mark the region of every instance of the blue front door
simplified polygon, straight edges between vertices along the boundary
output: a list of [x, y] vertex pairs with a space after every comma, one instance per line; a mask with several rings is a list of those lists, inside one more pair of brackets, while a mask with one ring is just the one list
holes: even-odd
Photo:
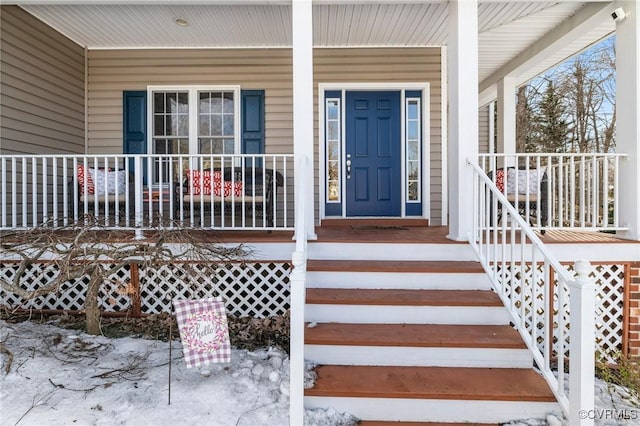
[[346, 163], [346, 216], [401, 216], [401, 140], [400, 117], [400, 91], [348, 91], [346, 95], [345, 151]]

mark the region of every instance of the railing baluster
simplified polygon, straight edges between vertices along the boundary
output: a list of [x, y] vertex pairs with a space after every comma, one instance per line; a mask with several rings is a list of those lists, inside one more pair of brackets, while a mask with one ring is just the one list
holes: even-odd
[[599, 188], [600, 186], [599, 179], [600, 173], [598, 173], [598, 161], [595, 155], [594, 155], [592, 160], [593, 164], [592, 168], [593, 180], [592, 187], [593, 185], [592, 195], [591, 199], [592, 207], [592, 211], [591, 215], [593, 216], [592, 224], [591, 226], [595, 227], [599, 226], [603, 222], [599, 219], [600, 203], [600, 192]]
[[537, 290], [538, 286], [537, 279], [537, 257], [536, 259], [537, 248], [532, 245], [531, 262], [531, 301], [531, 347], [538, 347], [537, 339], [538, 335], [537, 330], [538, 330], [537, 325], [538, 320], [537, 317], [538, 309]]
[[526, 246], [524, 225], [519, 229], [520, 249], [520, 289], [523, 296], [520, 305], [520, 316], [521, 322], [520, 327], [525, 330], [527, 329], [526, 324], [526, 299], [527, 291], [525, 271], [526, 265], [525, 250]]
[[[288, 219], [288, 211], [286, 199], [286, 186], [287, 176], [288, 158], [282, 156], [281, 160], [281, 164], [279, 168], [282, 172], [284, 181], [285, 183], [283, 188], [283, 192], [282, 207], [280, 210], [281, 214], [280, 218], [274, 216], [274, 224], [281, 223], [286, 227]], [[276, 206], [279, 201], [277, 197], [277, 192], [273, 194], [273, 201]], [[279, 169], [275, 169], [272, 178], [275, 182], [277, 179], [277, 175], [275, 172]]]
[[601, 226], [606, 228], [611, 224], [609, 218], [609, 197], [608, 193], [609, 181], [609, 158], [604, 158], [602, 162], [602, 170], [603, 168], [602, 177], [602, 219]]
[[52, 186], [53, 184], [52, 199], [53, 197], [52, 204], [53, 226], [59, 226], [59, 217], [58, 182], [58, 158], [53, 156], [52, 161], [52, 181], [53, 179]]
[[615, 163], [614, 186], [614, 200], [613, 198], [614, 206], [614, 228], [619, 228], [619, 202], [620, 198], [619, 193], [619, 169], [620, 171], [619, 164], [619, 157], [615, 157]]
[[[134, 213], [135, 217], [134, 221], [134, 225], [136, 229], [136, 239], [142, 239], [143, 237], [142, 229], [143, 223], [143, 181], [144, 175], [142, 158], [139, 154], [134, 157], [134, 184], [135, 200]], [[149, 175], [151, 170], [150, 167], [147, 171], [147, 182], [150, 183]]]
[[[98, 169], [95, 175], [100, 174], [104, 177], [103, 182], [102, 191], [104, 198], [105, 202], [100, 204], [104, 204], [104, 226], [108, 227], [109, 223], [110, 209], [110, 203], [108, 200], [108, 187], [107, 172], [109, 169], [109, 167], [106, 156], [102, 158], [103, 167], [102, 165], [102, 171], [99, 170], [99, 158], [96, 162]], [[99, 201], [99, 190], [96, 190], [96, 197]], [[97, 212], [99, 210], [98, 201], [96, 201]]]
[[49, 214], [48, 203], [48, 170], [47, 157], [42, 157], [41, 170], [42, 168], [42, 218], [41, 223], [46, 224], [50, 226], [48, 214]]
[[2, 185], [1, 192], [2, 199], [1, 214], [2, 214], [1, 223], [3, 228], [7, 228], [7, 207], [8, 203], [7, 196], [7, 175], [6, 158], [1, 156], [0, 161], [1, 185]]
[[31, 157], [31, 181], [32, 201], [32, 226], [37, 226], [39, 221], [38, 220], [38, 184], [37, 165], [37, 161], [36, 157]]
[[21, 179], [22, 181], [22, 227], [27, 229], [28, 225], [28, 192], [27, 188], [28, 188], [27, 158], [23, 158], [22, 163]]
[[175, 173], [175, 168], [174, 159], [170, 157], [168, 164], [169, 168], [168, 175], [168, 186], [169, 208], [169, 218], [171, 228], [175, 227], [174, 208], [175, 204], [175, 183], [174, 179]]
[[570, 215], [570, 223], [572, 227], [576, 226], [576, 211], [575, 213], [576, 196], [575, 192], [579, 189], [579, 180], [576, 176], [575, 169], [575, 163], [573, 155], [570, 159], [569, 169], [570, 179], [571, 184], [568, 188], [570, 193], [570, 203], [569, 207]]
[[543, 285], [543, 301], [548, 302], [544, 307], [544, 315], [546, 318], [545, 325], [543, 332], [544, 333], [543, 340], [544, 344], [542, 348], [544, 360], [544, 369], [550, 369], [553, 347], [553, 334], [554, 314], [554, 296], [553, 298], [554, 292], [553, 290], [554, 284], [551, 274], [551, 269], [549, 263], [543, 256], [542, 260], [543, 268], [543, 280], [546, 280], [547, 285]]
[[130, 227], [131, 226], [130, 219], [131, 210], [132, 206], [130, 205], [131, 199], [130, 195], [131, 193], [131, 185], [134, 183], [130, 181], [130, 176], [131, 172], [130, 167], [131, 157], [125, 156], [123, 159], [123, 163], [125, 174], [124, 173], [125, 185], [125, 194], [123, 194], [125, 197], [124, 214], [125, 214], [124, 218], [125, 226]]
[[580, 186], [579, 195], [579, 222], [581, 227], [585, 228], [586, 218], [586, 208], [585, 203], [586, 199], [587, 185], [590, 179], [585, 179], [586, 175], [586, 162], [584, 157], [581, 157], [579, 165], [580, 174], [579, 177]]
[[565, 369], [565, 351], [564, 347], [566, 339], [565, 340], [566, 321], [564, 313], [564, 307], [566, 303], [566, 284], [562, 277], [558, 275], [558, 284], [557, 282], [558, 293], [557, 336], [558, 348], [556, 352], [557, 360], [557, 364], [558, 384], [557, 391], [564, 393]]

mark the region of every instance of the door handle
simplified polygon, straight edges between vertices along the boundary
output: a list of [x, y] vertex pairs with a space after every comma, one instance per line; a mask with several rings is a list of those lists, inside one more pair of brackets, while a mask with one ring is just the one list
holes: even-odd
[[350, 159], [351, 155], [349, 154], [347, 154], [347, 159], [345, 165], [346, 163], [347, 179], [351, 178], [350, 177], [351, 171], [351, 161]]

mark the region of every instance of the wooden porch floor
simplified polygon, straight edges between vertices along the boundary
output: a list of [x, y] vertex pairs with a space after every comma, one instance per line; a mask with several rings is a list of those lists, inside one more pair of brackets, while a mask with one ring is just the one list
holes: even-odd
[[[447, 226], [392, 226], [357, 225], [353, 226], [322, 226], [316, 227], [317, 240], [310, 241], [311, 245], [315, 242], [388, 243], [421, 244], [467, 244], [463, 241], [454, 241], [447, 238], [449, 230]], [[202, 241], [212, 241], [225, 243], [293, 243], [293, 231], [275, 231], [271, 232], [246, 230], [230, 231], [200, 230], [192, 234]], [[611, 243], [622, 244], [640, 244], [640, 241], [623, 239], [611, 234], [596, 232], [587, 232], [556, 230], [548, 230], [543, 236], [540, 232], [536, 233], [545, 244], [607, 244]], [[107, 235], [107, 239], [111, 241], [129, 241], [135, 238], [134, 231], [99, 231]], [[143, 239], [154, 240], [154, 234], [149, 231], [143, 231]], [[12, 232], [4, 232], [4, 237]]]
[[[317, 240], [309, 242], [322, 242], [391, 243], [466, 244], [466, 242], [453, 241], [447, 238], [449, 230], [446, 226], [412, 227], [393, 226], [333, 226], [329, 227], [316, 227]], [[548, 230], [543, 236], [540, 232], [536, 233], [545, 244], [568, 244], [572, 243], [587, 244], [640, 244], [640, 241], [623, 239], [609, 233], [556, 230]], [[276, 231], [269, 233], [262, 231], [226, 231], [222, 232], [208, 231], [202, 231], [211, 233], [212, 237], [221, 242], [291, 242], [294, 234], [289, 231]]]

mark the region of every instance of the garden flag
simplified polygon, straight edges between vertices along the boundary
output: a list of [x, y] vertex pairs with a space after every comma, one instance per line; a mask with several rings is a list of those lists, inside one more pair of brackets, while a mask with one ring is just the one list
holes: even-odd
[[187, 368], [196, 367], [218, 362], [230, 362], [231, 353], [225, 305], [221, 297], [196, 300], [173, 300], [180, 336], [183, 346], [184, 355]]

